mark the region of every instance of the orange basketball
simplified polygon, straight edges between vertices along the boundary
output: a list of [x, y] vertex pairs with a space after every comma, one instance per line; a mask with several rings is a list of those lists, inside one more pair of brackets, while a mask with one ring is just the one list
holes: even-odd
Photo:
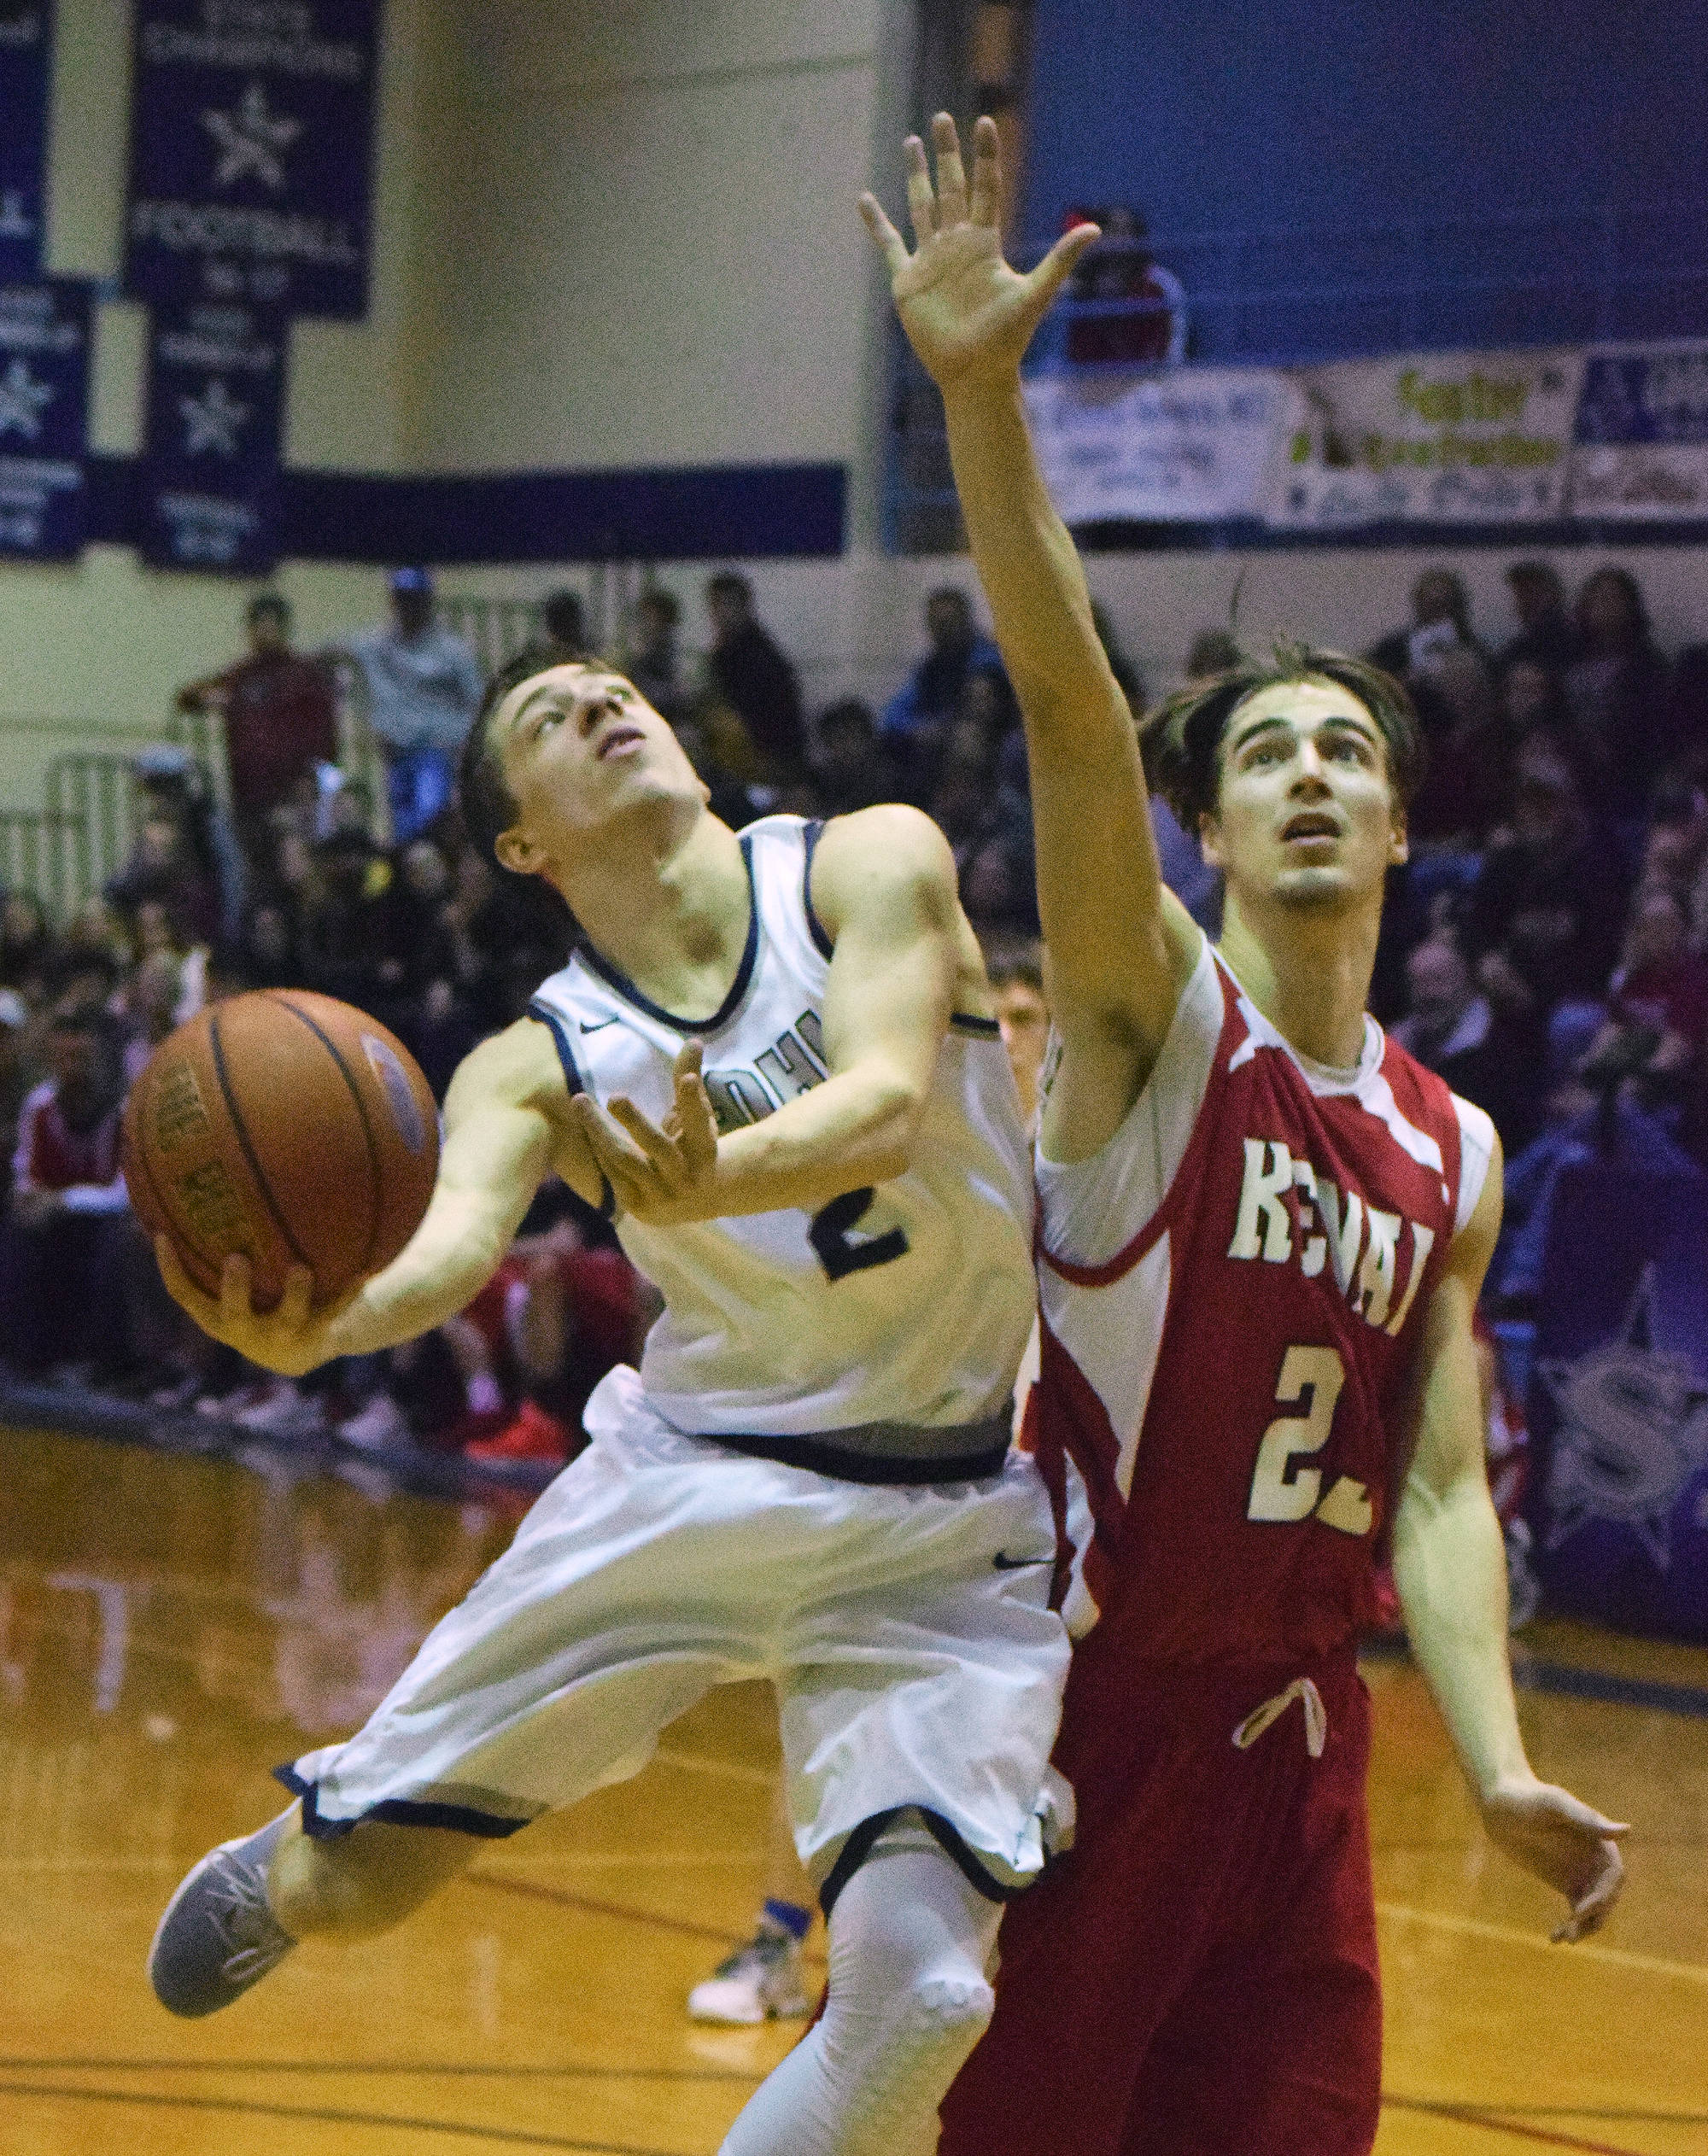
[[123, 1167], [135, 1211], [149, 1233], [166, 1232], [194, 1282], [217, 1295], [225, 1257], [240, 1252], [251, 1261], [254, 1307], [274, 1307], [294, 1264], [311, 1268], [318, 1306], [389, 1263], [419, 1225], [433, 1189], [439, 1151], [436, 1105], [420, 1070], [396, 1037], [362, 1011], [329, 997], [296, 990], [249, 992], [210, 1007], [161, 1043], [132, 1087], [124, 1113]]

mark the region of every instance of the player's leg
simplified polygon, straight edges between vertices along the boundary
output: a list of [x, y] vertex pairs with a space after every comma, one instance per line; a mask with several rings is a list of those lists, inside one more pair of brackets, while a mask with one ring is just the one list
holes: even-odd
[[302, 1831], [300, 1805], [288, 1811], [282, 1831], [272, 1849], [266, 1878], [266, 1897], [282, 1927], [294, 1942], [320, 1936], [348, 1940], [373, 1936], [395, 1927], [468, 1867], [481, 1850], [481, 1841], [469, 1834], [428, 1826], [366, 1820], [336, 1840], [317, 1840]]
[[[740, 1592], [752, 1543], [751, 1504], [740, 1467], [705, 1475], [699, 1466], [634, 1463], [610, 1446], [591, 1449], [541, 1497], [509, 1549], [434, 1630], [396, 1686], [360, 1732], [280, 1771], [304, 1803], [256, 1832], [209, 1853], [183, 1881], [163, 1917], [149, 1961], [156, 1994], [173, 2012], [196, 2016], [227, 2004], [273, 1967], [299, 1936], [367, 1937], [402, 1919], [471, 1860], [485, 1840], [505, 1838], [600, 1785], [639, 1770], [663, 1728], [725, 1675], [757, 1674], [763, 1646], [710, 1626], [708, 1614]], [[690, 1626], [672, 1614], [685, 1604], [696, 1613]]]
[[1001, 1907], [976, 1891], [947, 1855], [917, 1833], [904, 1832], [877, 1845], [842, 1890], [829, 1921], [829, 1993], [821, 2019], [745, 2107], [722, 2146], [721, 2156], [924, 2156], [937, 2145], [937, 2105], [988, 2022], [993, 1998], [986, 1972], [995, 1941]]
[[1381, 2001], [1364, 1785], [1368, 1749], [1367, 1701], [1347, 1657], [1347, 1667], [1322, 1677], [1328, 1709], [1327, 1743], [1321, 1759], [1308, 1759], [1284, 1719], [1257, 1741], [1263, 1748], [1282, 1739], [1269, 1762], [1291, 1786], [1245, 1815], [1243, 1841], [1255, 1857], [1239, 1908], [1153, 2041], [1132, 2100], [1120, 2156], [1270, 2156], [1277, 2149], [1309, 2149], [1313, 2156], [1367, 2156], [1377, 2133], [1380, 2103]]
[[801, 1947], [810, 1927], [814, 1894], [795, 1848], [785, 1782], [780, 1774], [771, 1791], [768, 1809], [762, 1903], [752, 1936], [689, 1992], [687, 2004], [692, 2019], [730, 2025], [756, 2025], [771, 2018], [798, 2019], [810, 2013], [812, 2003], [801, 1968]]

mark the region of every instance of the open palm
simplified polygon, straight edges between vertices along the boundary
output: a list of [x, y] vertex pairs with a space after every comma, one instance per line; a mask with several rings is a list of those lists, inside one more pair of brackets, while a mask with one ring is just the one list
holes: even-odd
[[873, 195], [860, 197], [861, 214], [886, 257], [898, 311], [914, 350], [942, 390], [1012, 377], [1037, 324], [1081, 254], [1098, 236], [1097, 227], [1084, 225], [1062, 238], [1037, 267], [1025, 275], [1012, 269], [1003, 258], [999, 225], [1002, 181], [997, 131], [988, 117], [976, 122], [970, 195], [955, 122], [940, 113], [931, 127], [937, 172], [934, 188], [923, 143], [910, 137], [905, 145], [910, 212], [917, 247], [912, 254]]

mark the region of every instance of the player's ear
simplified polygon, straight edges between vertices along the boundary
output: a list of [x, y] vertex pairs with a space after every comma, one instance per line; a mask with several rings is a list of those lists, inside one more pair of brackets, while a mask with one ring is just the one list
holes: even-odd
[[1404, 864], [1409, 858], [1409, 841], [1407, 815], [1404, 809], [1396, 808], [1391, 817], [1389, 866], [1394, 867]]
[[1197, 833], [1202, 859], [1207, 866], [1218, 869], [1225, 869], [1226, 864], [1221, 850], [1221, 832], [1219, 820], [1214, 812], [1205, 811], [1200, 814], [1197, 820]]
[[526, 837], [518, 827], [514, 826], [496, 837], [494, 844], [494, 854], [500, 864], [508, 870], [523, 874], [539, 874], [543, 866], [543, 855], [535, 842]]

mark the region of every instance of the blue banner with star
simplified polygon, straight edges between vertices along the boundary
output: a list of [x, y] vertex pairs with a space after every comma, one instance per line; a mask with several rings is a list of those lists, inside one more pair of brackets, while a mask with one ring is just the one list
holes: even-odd
[[129, 292], [155, 302], [216, 301], [265, 305], [285, 314], [356, 318], [366, 313], [368, 286], [374, 92], [380, 0], [136, 0], [126, 281]]
[[1550, 1607], [1629, 1631], [1708, 1642], [1708, 1177], [1682, 1153], [1664, 1161], [1664, 1138], [1650, 1142], [1646, 1166], [1615, 1157], [1571, 1160], [1560, 1168], [1551, 1194], [1527, 1406], [1535, 1464], [1529, 1499], [1534, 1568]]
[[48, 0], [0, 0], [0, 285], [36, 278], [42, 267], [52, 11]]
[[276, 312], [231, 305], [190, 304], [155, 309], [150, 331], [141, 550], [158, 567], [253, 576], [268, 572], [278, 555], [279, 482], [286, 324]]
[[0, 288], [0, 557], [46, 561], [73, 558], [85, 545], [87, 511], [86, 466], [91, 301], [88, 286], [68, 279]]

